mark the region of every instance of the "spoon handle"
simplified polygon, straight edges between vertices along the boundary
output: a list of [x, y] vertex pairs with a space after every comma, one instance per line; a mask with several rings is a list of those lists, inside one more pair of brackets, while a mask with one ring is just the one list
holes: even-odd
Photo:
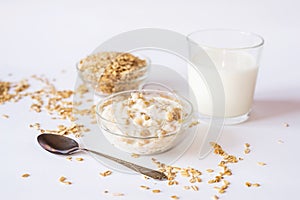
[[137, 172], [152, 178], [155, 179], [162, 180], [166, 180], [167, 178], [167, 176], [163, 173], [162, 172], [147, 168], [133, 163], [116, 158], [102, 153], [87, 149], [84, 148], [80, 150], [82, 150], [90, 152], [101, 156], [118, 163]]

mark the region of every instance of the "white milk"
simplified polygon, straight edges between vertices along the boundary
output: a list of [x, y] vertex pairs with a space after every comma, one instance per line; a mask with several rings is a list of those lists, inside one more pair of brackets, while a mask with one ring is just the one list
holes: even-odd
[[[216, 66], [222, 81], [224, 89], [225, 97], [225, 117], [236, 117], [241, 116], [248, 113], [251, 109], [256, 81], [257, 74], [258, 70], [258, 66], [256, 65], [254, 57], [248, 53], [235, 51], [221, 50], [210, 50], [206, 50], [207, 53], [212, 60]], [[200, 79], [195, 70], [191, 66], [189, 69], [189, 80], [190, 86], [195, 96], [197, 102], [198, 108], [199, 113], [205, 115], [212, 116], [212, 107], [213, 109], [212, 100], [210, 94], [210, 87], [206, 83], [204, 79]], [[192, 58], [193, 62], [200, 62], [202, 66], [206, 64], [201, 61], [201, 57], [194, 55]], [[199, 70], [203, 72], [203, 69]], [[209, 70], [205, 71], [209, 73]]]

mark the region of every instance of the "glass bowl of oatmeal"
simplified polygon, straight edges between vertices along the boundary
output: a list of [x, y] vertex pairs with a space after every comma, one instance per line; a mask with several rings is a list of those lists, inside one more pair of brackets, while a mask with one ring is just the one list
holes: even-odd
[[150, 64], [150, 60], [142, 55], [134, 55], [130, 53], [114, 52], [100, 52], [95, 54], [90, 55], [85, 58], [81, 59], [77, 65], [77, 69], [79, 76], [83, 82], [89, 89], [93, 89], [97, 95], [104, 96], [123, 91], [130, 90], [139, 89], [145, 82], [149, 74]]
[[97, 122], [104, 136], [112, 145], [121, 150], [130, 153], [146, 155], [161, 153], [170, 149], [183, 140], [187, 131], [185, 131], [191, 123], [193, 118], [193, 106], [188, 100], [173, 93], [168, 91], [152, 90], [133, 90], [117, 93], [109, 96], [101, 100], [96, 106]]

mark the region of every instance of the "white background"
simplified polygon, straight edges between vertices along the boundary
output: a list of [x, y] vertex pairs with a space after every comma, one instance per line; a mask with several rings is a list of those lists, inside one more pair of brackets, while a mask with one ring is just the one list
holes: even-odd
[[[252, 151], [243, 162], [232, 166], [234, 175], [230, 178], [231, 186], [224, 195], [220, 195], [220, 199], [294, 199], [298, 197], [299, 179], [299, 162], [298, 145], [300, 137], [300, 59], [299, 52], [300, 40], [299, 1], [293, 0], [280, 1], [276, 0], [264, 1], [253, 0], [249, 1], [232, 0], [222, 1], [193, 1], [157, 0], [97, 1], [88, 0], [84, 1], [26, 1], [0, 0], [0, 80], [18, 80], [34, 74], [45, 74], [51, 78], [57, 78], [58, 87], [73, 89], [76, 77], [74, 63], [91, 52], [102, 42], [119, 33], [139, 28], [164, 28], [187, 34], [198, 29], [211, 28], [235, 28], [258, 33], [266, 39], [256, 90], [254, 110], [251, 118], [248, 122], [238, 125], [225, 127], [219, 143], [230, 153], [243, 156], [243, 144], [247, 142], [251, 144]], [[204, 183], [199, 184], [200, 192], [184, 191], [181, 186], [168, 187], [165, 183], [144, 180], [139, 176], [123, 174], [116, 172], [110, 177], [102, 178], [97, 174], [107, 169], [86, 154], [81, 155], [86, 159], [83, 163], [69, 162], [63, 157], [52, 155], [40, 149], [35, 140], [37, 132], [28, 128], [28, 124], [38, 121], [45, 124], [47, 117], [29, 112], [29, 102], [23, 101], [17, 104], [0, 105], [0, 114], [10, 114], [10, 119], [0, 119], [1, 180], [0, 185], [0, 199], [90, 199], [170, 199], [170, 195], [178, 195], [182, 199], [210, 199], [216, 192], [206, 183], [208, 179], [207, 175], [203, 175]], [[192, 166], [204, 171], [208, 167], [215, 168], [220, 158], [212, 154], [202, 161], [192, 156], [192, 152], [197, 150], [197, 146], [193, 146], [176, 164], [183, 167]], [[160, 188], [163, 193], [157, 194], [139, 189], [139, 185], [147, 185], [154, 189]], [[57, 181], [63, 174], [74, 183], [70, 186], [62, 185]], [[261, 188], [246, 188], [243, 183], [247, 181], [260, 182]], [[125, 197], [112, 197], [113, 192], [125, 193]], [[31, 173], [28, 179], [21, 179], [21, 173]], [[257, 165], [258, 161], [267, 162], [266, 166], [262, 167]], [[282, 125], [286, 122], [291, 125], [287, 128]], [[104, 194], [103, 190], [109, 190], [110, 194]], [[279, 144], [277, 140], [283, 140], [284, 144]], [[60, 72], [66, 69], [66, 73]], [[9, 77], [10, 72], [13, 76]]]

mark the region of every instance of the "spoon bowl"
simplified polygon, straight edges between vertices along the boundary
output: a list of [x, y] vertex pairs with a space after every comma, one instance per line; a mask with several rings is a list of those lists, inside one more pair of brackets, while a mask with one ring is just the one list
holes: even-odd
[[63, 155], [69, 155], [74, 153], [80, 150], [79, 145], [76, 141], [70, 138], [58, 135], [50, 134], [42, 134], [37, 137], [37, 139], [39, 144], [46, 150], [52, 153]]

